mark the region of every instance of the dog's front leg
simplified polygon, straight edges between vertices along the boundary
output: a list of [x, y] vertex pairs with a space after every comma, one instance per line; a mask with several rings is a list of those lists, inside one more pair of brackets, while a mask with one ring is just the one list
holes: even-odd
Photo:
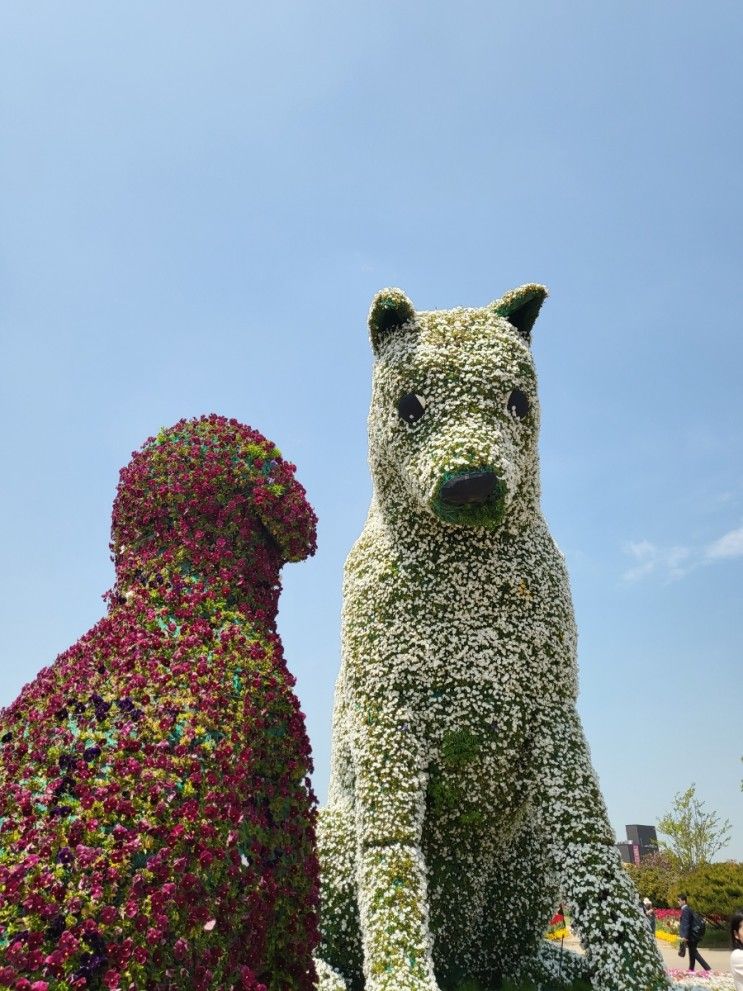
[[426, 882], [426, 871], [420, 844], [424, 814], [427, 777], [424, 763], [422, 743], [407, 724], [391, 719], [367, 724], [357, 738], [354, 748], [359, 911], [364, 953], [365, 991], [438, 991], [433, 969]]
[[573, 918], [573, 926], [586, 952], [593, 987], [602, 991], [654, 991], [669, 987], [654, 937], [639, 907], [638, 896], [627, 873], [622, 866], [578, 715], [572, 702], [568, 701], [541, 713], [536, 743], [540, 773], [535, 786], [536, 803], [543, 834], [552, 845], [552, 857], [564, 896]]

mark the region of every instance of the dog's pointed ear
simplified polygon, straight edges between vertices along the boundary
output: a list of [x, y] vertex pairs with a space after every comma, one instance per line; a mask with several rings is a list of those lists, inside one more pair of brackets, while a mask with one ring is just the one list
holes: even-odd
[[526, 284], [507, 293], [500, 299], [491, 304], [494, 311], [500, 316], [505, 317], [527, 343], [531, 344], [531, 332], [543, 302], [548, 294], [546, 287], [538, 284]]
[[372, 301], [368, 319], [369, 332], [374, 353], [378, 355], [384, 343], [401, 327], [415, 319], [415, 311], [411, 302], [404, 292], [397, 288], [387, 288], [378, 292]]

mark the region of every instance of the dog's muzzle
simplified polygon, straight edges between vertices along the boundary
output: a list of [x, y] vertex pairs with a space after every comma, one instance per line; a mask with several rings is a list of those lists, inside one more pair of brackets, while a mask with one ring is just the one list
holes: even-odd
[[495, 492], [498, 486], [498, 480], [495, 472], [484, 470], [462, 472], [448, 479], [441, 487], [439, 495], [442, 502], [451, 506], [460, 506], [475, 505], [483, 503]]

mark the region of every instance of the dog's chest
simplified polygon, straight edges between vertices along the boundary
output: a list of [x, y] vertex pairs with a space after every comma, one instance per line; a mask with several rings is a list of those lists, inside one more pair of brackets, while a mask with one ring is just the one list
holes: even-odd
[[520, 700], [543, 697], [557, 682], [572, 691], [575, 674], [575, 628], [567, 578], [561, 559], [550, 541], [547, 554], [529, 555], [517, 547], [510, 555], [443, 556], [436, 560], [397, 557], [366, 552], [360, 561], [349, 560], [345, 593], [344, 634], [346, 661], [360, 690], [365, 682], [383, 677], [388, 689], [416, 699], [425, 713], [439, 709], [430, 693], [440, 692], [444, 698], [463, 690], [468, 697], [467, 705], [489, 714], [495, 700]]
[[492, 699], [489, 708], [473, 706], [469, 694], [463, 691], [450, 699], [451, 707], [431, 714], [428, 733], [429, 749], [426, 760], [427, 776], [426, 804], [428, 817], [440, 823], [447, 822], [447, 831], [456, 831], [460, 825], [465, 837], [478, 833], [478, 826], [489, 833], [496, 822], [514, 823], [531, 794], [534, 778], [532, 755], [534, 746], [529, 722], [523, 709], [504, 699]]

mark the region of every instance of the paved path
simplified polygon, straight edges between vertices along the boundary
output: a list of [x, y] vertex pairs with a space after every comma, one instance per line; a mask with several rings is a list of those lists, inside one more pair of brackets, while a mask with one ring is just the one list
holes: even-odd
[[[702, 949], [702, 955], [713, 970], [718, 970], [730, 974], [730, 950], [707, 948], [709, 949]], [[666, 967], [680, 969], [688, 966], [688, 954], [683, 958], [679, 957], [677, 946], [666, 941], [656, 940], [657, 944], [663, 957]], [[699, 964], [696, 969], [699, 970]]]
[[[722, 949], [702, 949], [702, 955], [713, 970], [717, 970], [726, 974], [730, 974], [730, 951]], [[656, 940], [657, 944], [667, 968], [680, 969], [688, 965], [688, 955], [683, 958], [679, 957], [676, 945], [663, 940]], [[565, 940], [565, 947], [579, 953], [583, 952], [577, 939], [572, 937]]]

